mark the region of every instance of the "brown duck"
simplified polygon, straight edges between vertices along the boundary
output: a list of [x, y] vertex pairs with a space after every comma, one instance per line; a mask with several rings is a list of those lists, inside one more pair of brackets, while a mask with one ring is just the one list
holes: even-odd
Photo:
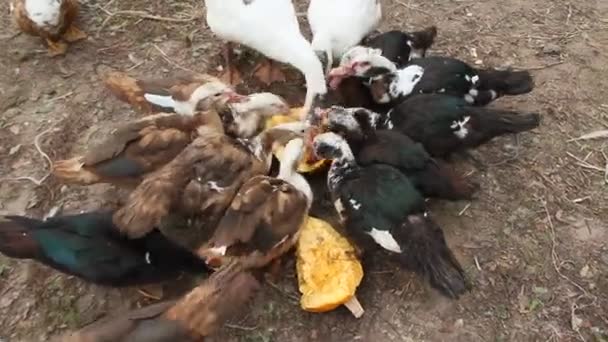
[[132, 192], [124, 206], [115, 213], [114, 222], [124, 233], [133, 238], [143, 236], [155, 227], [162, 227], [169, 215], [196, 221], [197, 229], [189, 229], [184, 233], [193, 234], [184, 241], [178, 241], [190, 248], [199, 247], [209, 229], [214, 229], [232, 202], [237, 192], [245, 182], [257, 175], [265, 175], [269, 172], [273, 146], [304, 135], [309, 127], [305, 122], [283, 124], [264, 131], [253, 139], [235, 139], [214, 130], [204, 127], [198, 130], [204, 132], [170, 162], [160, 169], [146, 177], [142, 183]]
[[183, 342], [203, 341], [206, 337], [216, 333], [228, 319], [242, 312], [245, 306], [260, 288], [259, 282], [243, 263], [235, 262], [224, 267], [215, 273], [179, 300], [162, 302], [104, 319], [85, 327], [77, 332], [69, 333], [58, 339], [57, 342]]
[[230, 260], [231, 255], [257, 259], [256, 266], [262, 267], [286, 252], [295, 244], [300, 229], [304, 223], [313, 199], [312, 191], [306, 179], [296, 171], [297, 166], [303, 155], [304, 143], [302, 139], [298, 138], [290, 141], [284, 150], [279, 173], [276, 178], [267, 176], [256, 176], [245, 182], [238, 192], [209, 242], [198, 250], [198, 254], [211, 265], [216, 267]]
[[118, 99], [129, 104], [136, 110], [144, 113], [173, 112], [184, 115], [192, 115], [198, 111], [208, 109], [214, 101], [226, 97], [233, 101], [238, 101], [245, 98], [237, 93], [230, 87], [217, 78], [210, 75], [186, 72], [179, 72], [169, 78], [159, 78], [137, 79], [121, 72], [111, 71], [102, 75], [105, 85]]
[[151, 115], [119, 127], [113, 131], [109, 137], [100, 143], [90, 147], [82, 156], [56, 162], [53, 171], [54, 176], [65, 182], [85, 185], [101, 183], [137, 184], [142, 176], [164, 165], [170, 161], [199, 135], [198, 127], [205, 127], [222, 132], [222, 124], [217, 112], [211, 110], [191, 116], [165, 113]]

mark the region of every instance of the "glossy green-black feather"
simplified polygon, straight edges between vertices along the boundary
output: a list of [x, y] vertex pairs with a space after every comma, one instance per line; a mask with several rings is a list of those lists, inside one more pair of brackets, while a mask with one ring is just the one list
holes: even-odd
[[416, 189], [410, 180], [394, 167], [388, 165], [376, 164], [358, 168], [358, 170], [346, 176], [336, 194], [339, 198], [344, 208], [348, 226], [367, 232], [374, 228], [379, 230], [390, 231], [397, 228], [409, 214], [424, 212], [424, 199]]
[[357, 161], [360, 165], [383, 164], [388, 164], [398, 169], [409, 178], [419, 192], [426, 197], [434, 197], [453, 200], [471, 199], [474, 190], [468, 183], [449, 166], [434, 159], [424, 148], [421, 143], [416, 143], [410, 138], [396, 131], [387, 130], [367, 131], [367, 137], [364, 141], [352, 145], [360, 145], [356, 154]]
[[[387, 127], [398, 131], [423, 144], [424, 148], [432, 155], [436, 157], [446, 157], [455, 152], [480, 146], [498, 136], [511, 133], [517, 133], [537, 128], [540, 122], [540, 115], [533, 113], [519, 113], [511, 111], [471, 106], [463, 98], [439, 94], [422, 94], [410, 97], [394, 108], [387, 116], [388, 122]], [[465, 122], [466, 133], [462, 136], [457, 136], [456, 131], [461, 129], [456, 122]]]
[[98, 212], [52, 218], [45, 222], [18, 216], [8, 216], [0, 219], [0, 252], [12, 257], [34, 259], [58, 270], [98, 284], [117, 286], [138, 285], [162, 281], [178, 275], [180, 271], [202, 272], [206, 270], [205, 264], [190, 252], [172, 243], [156, 230], [142, 238], [131, 240], [120, 234], [113, 224], [111, 212]]

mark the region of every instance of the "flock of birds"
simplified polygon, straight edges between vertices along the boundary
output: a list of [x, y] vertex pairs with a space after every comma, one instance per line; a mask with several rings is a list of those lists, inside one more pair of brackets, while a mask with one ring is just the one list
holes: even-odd
[[[0, 252], [10, 257], [31, 259], [97, 284], [112, 286], [142, 286], [174, 278], [183, 271], [196, 274], [217, 270], [207, 279], [180, 300], [163, 302], [97, 323], [65, 338], [77, 341], [144, 341], [197, 340], [214, 332], [259, 289], [259, 271], [275, 263], [294, 246], [315, 197], [307, 179], [299, 171], [302, 164], [327, 174], [327, 186], [344, 232], [356, 247], [359, 256], [377, 249], [389, 251], [406, 268], [419, 274], [444, 295], [455, 299], [471, 288], [462, 268], [445, 241], [443, 233], [426, 208], [426, 199], [470, 200], [477, 189], [448, 164], [450, 157], [481, 145], [498, 136], [532, 130], [540, 124], [539, 115], [485, 107], [502, 96], [529, 93], [534, 84], [528, 71], [479, 69], [457, 59], [443, 56], [425, 56], [438, 34], [434, 26], [415, 32], [374, 32], [383, 14], [378, 0], [311, 0], [307, 15], [313, 37], [310, 43], [301, 33], [292, 0], [205, 0], [208, 27], [226, 42], [224, 75], [217, 77], [201, 74], [186, 74], [173, 78], [139, 80], [115, 70], [103, 76], [107, 88], [146, 117], [120, 125], [103, 141], [89, 147], [83, 155], [56, 163], [52, 174], [63, 182], [82, 185], [109, 183], [132, 190], [121, 208], [39, 220], [20, 216], [0, 217]], [[267, 121], [291, 111], [284, 99], [271, 93], [240, 95], [232, 87], [241, 81], [240, 71], [233, 63], [232, 43], [242, 44], [270, 58], [256, 67], [255, 76], [266, 83], [285, 80], [275, 61], [291, 65], [303, 73], [307, 89], [304, 105], [296, 117], [268, 127]], [[21, 30], [45, 38], [51, 55], [64, 54], [68, 43], [87, 37], [73, 25], [78, 9], [77, 0], [13, 0], [10, 8]], [[273, 171], [273, 155], [280, 155], [280, 166]]]

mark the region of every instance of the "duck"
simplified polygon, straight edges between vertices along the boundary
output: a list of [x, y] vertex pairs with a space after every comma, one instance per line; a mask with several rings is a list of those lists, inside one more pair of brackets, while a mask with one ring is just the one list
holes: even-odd
[[312, 190], [306, 179], [300, 174], [296, 170], [305, 148], [303, 139], [297, 138], [288, 142], [283, 152], [278, 175], [274, 177], [263, 175], [256, 176], [245, 182], [241, 187], [217, 227], [210, 240], [198, 250], [197, 254], [210, 265], [218, 267], [234, 256], [246, 258], [259, 258], [258, 267], [263, 267], [292, 248], [298, 239], [300, 230], [306, 222], [307, 216], [313, 200]]
[[368, 84], [370, 79], [385, 74], [389, 74], [398, 70], [396, 63], [384, 56], [382, 49], [368, 47], [359, 45], [352, 48], [345, 53], [341, 58], [339, 66], [331, 70], [328, 76], [328, 84], [332, 90], [336, 90], [345, 79], [356, 78], [360, 79], [364, 83]]
[[222, 100], [218, 102], [217, 108], [221, 115], [224, 128], [227, 134], [234, 137], [243, 138], [251, 138], [260, 133], [266, 126], [267, 121], [273, 117], [281, 115], [290, 112], [290, 107], [284, 98], [269, 92], [262, 92], [249, 95], [243, 100], [234, 102]]
[[218, 113], [214, 109], [191, 116], [186, 116], [174, 113], [162, 113], [150, 115], [125, 124], [120, 124], [101, 142], [87, 148], [83, 155], [64, 160], [56, 161], [53, 165], [52, 175], [65, 183], [84, 185], [88, 185], [100, 183], [109, 183], [128, 187], [139, 184], [143, 176], [167, 164], [199, 135], [199, 127], [206, 127], [223, 132], [222, 123]]
[[369, 112], [363, 113], [371, 116], [369, 120], [374, 128], [396, 130], [408, 136], [415, 141], [421, 143], [429, 154], [434, 157], [449, 160], [454, 153], [461, 153], [480, 146], [502, 135], [519, 133], [535, 129], [540, 125], [541, 117], [539, 113], [520, 113], [516, 111], [474, 106], [462, 98], [443, 94], [418, 94], [407, 99], [384, 115]]
[[68, 43], [73, 43], [88, 38], [87, 34], [76, 26], [75, 22], [78, 15], [80, 6], [78, 0], [11, 0], [9, 4], [11, 13], [14, 21], [21, 31], [30, 35], [40, 37], [45, 40], [48, 47], [48, 55], [52, 57], [63, 55], [67, 52]]
[[106, 88], [120, 100], [127, 103], [134, 109], [141, 113], [150, 114], [162, 112], [169, 113], [173, 112], [184, 115], [193, 115], [199, 111], [209, 109], [213, 102], [222, 99], [226, 99], [232, 102], [244, 101], [246, 97], [240, 95], [233, 89], [219, 79], [210, 75], [191, 72], [176, 72], [172, 77], [162, 78], [152, 78], [138, 79], [120, 71], [110, 71], [102, 73], [101, 77]]
[[[142, 237], [157, 225], [168, 236], [189, 249], [199, 248], [204, 240], [208, 239], [243, 184], [253, 177], [268, 174], [271, 165], [273, 148], [296, 137], [305, 137], [310, 126], [304, 122], [294, 122], [280, 125], [264, 131], [253, 139], [236, 139], [204, 127], [198, 129], [208, 131], [197, 138], [170, 162], [144, 179], [129, 196], [126, 202], [114, 215], [114, 222], [124, 234], [132, 238]], [[185, 220], [195, 222], [176, 235], [170, 231], [175, 224], [164, 225], [176, 214]], [[188, 229], [193, 225], [196, 229]]]
[[321, 158], [333, 160], [328, 174], [327, 185], [333, 199], [335, 208], [347, 233], [363, 253], [371, 249], [383, 249], [395, 256], [404, 268], [412, 270], [428, 279], [432, 287], [436, 289], [449, 298], [458, 298], [469, 290], [470, 286], [462, 267], [447, 244], [442, 229], [431, 217], [425, 206], [424, 198], [407, 176], [392, 166], [383, 164], [375, 164], [364, 166], [357, 164], [355, 157], [346, 140], [332, 131], [315, 136], [313, 144], [315, 153]]
[[382, 55], [382, 50], [361, 46], [355, 46], [342, 56], [339, 66], [331, 70], [328, 76], [328, 82], [333, 94], [337, 94], [337, 103], [347, 108], [356, 107], [360, 107], [367, 108], [379, 113], [387, 113], [392, 107], [388, 104], [383, 104], [377, 103], [371, 93], [369, 86], [372, 77], [392, 72], [397, 70], [397, 65], [386, 57]]
[[416, 142], [407, 136], [397, 131], [384, 129], [374, 130], [372, 119], [379, 116], [364, 108], [348, 108], [333, 106], [326, 113], [324, 123], [329, 131], [340, 134], [347, 142], [355, 156], [357, 164], [364, 166], [382, 164], [393, 166], [409, 178], [419, 192], [426, 198], [435, 198], [451, 200], [471, 200], [477, 187], [470, 184], [450, 166], [446, 163], [431, 156], [425, 149], [422, 144]]
[[484, 106], [498, 98], [507, 95], [512, 96], [530, 93], [533, 89], [533, 79], [529, 71], [520, 71], [485, 69], [477, 69], [458, 59], [438, 56], [431, 56], [424, 58], [412, 59], [406, 66], [395, 71], [375, 77], [370, 85], [371, 93], [377, 103], [396, 105], [411, 94], [438, 93], [462, 97], [470, 104]]
[[88, 325], [76, 331], [65, 333], [61, 338], [61, 342], [97, 342], [118, 341], [141, 342], [199, 342], [218, 332], [228, 320], [238, 316], [261, 289], [261, 283], [254, 271], [241, 263], [235, 262], [222, 268], [203, 281], [193, 289], [177, 300], [167, 300], [109, 316]]
[[[270, 59], [292, 65], [304, 75], [306, 86], [306, 94], [303, 113], [308, 114], [316, 105], [315, 99], [324, 98], [327, 92], [325, 76], [322, 64], [313, 49], [310, 42], [301, 34], [295, 10], [291, 0], [247, 0], [243, 1], [233, 0], [205, 0], [207, 24], [213, 33], [229, 43], [224, 47], [224, 56], [226, 67], [227, 78], [230, 84], [234, 84], [238, 74], [236, 69], [232, 63], [232, 43], [242, 44], [259, 52]], [[285, 77], [268, 58], [265, 62], [258, 66], [256, 74], [261, 81], [268, 84], [274, 81], [282, 81]], [[303, 114], [302, 121], [307, 117]]]
[[417, 58], [424, 58], [428, 49], [433, 45], [438, 31], [436, 26], [430, 26], [418, 31], [410, 32], [406, 32], [398, 30], [393, 30], [381, 33], [373, 37], [368, 38], [360, 45], [373, 49], [377, 49], [381, 51], [382, 56], [387, 58], [399, 68], [403, 67], [411, 60]]
[[0, 253], [12, 258], [21, 259], [31, 259], [66, 274], [73, 275], [91, 283], [108, 286], [117, 287], [153, 284], [175, 278], [183, 272], [199, 275], [210, 271], [205, 263], [189, 251], [168, 240], [158, 230], [154, 230], [142, 238], [131, 240], [121, 234], [112, 222], [113, 211], [97, 211], [73, 215], [67, 215], [50, 218], [45, 221], [23, 216], [0, 216]]
[[313, 37], [311, 44], [313, 49], [326, 66], [327, 75], [333, 66], [334, 59], [339, 60], [349, 49], [358, 44], [373, 31], [377, 28], [382, 18], [382, 7], [379, 0], [311, 0], [307, 12], [307, 17]]

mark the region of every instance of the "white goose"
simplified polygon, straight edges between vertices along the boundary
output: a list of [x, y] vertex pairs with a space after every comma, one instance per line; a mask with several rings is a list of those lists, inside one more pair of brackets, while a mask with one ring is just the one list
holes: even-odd
[[311, 0], [309, 6], [307, 15], [313, 36], [312, 47], [323, 60], [327, 59], [326, 72], [329, 73], [335, 59], [339, 60], [347, 51], [358, 44], [379, 25], [382, 15], [380, 0]]
[[[310, 44], [301, 33], [294, 8], [291, 0], [205, 0], [207, 11], [207, 22], [211, 30], [221, 38], [229, 42], [225, 48], [226, 67], [232, 82], [235, 70], [231, 62], [231, 49], [230, 42], [240, 43], [258, 51], [268, 57], [277, 61], [290, 64], [301, 71], [305, 75], [307, 90], [305, 108], [310, 109], [316, 94], [324, 95], [327, 91], [325, 76], [323, 72], [323, 67]], [[275, 69], [269, 61], [263, 66], [258, 69], [257, 75], [268, 83], [281, 78], [281, 72]]]

